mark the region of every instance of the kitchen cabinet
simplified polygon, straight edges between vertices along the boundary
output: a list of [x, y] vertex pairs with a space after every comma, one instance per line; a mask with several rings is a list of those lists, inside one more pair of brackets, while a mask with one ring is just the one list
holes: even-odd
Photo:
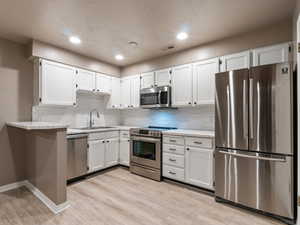
[[221, 68], [221, 72], [224, 72], [234, 70], [242, 69], [246, 68], [250, 68], [250, 51], [245, 51], [239, 53], [223, 56], [220, 59]]
[[209, 189], [213, 189], [213, 150], [211, 149], [199, 148], [186, 146], [185, 163], [185, 181], [190, 184]]
[[88, 156], [88, 163], [89, 171], [87, 172], [93, 172], [104, 168], [105, 166], [105, 146], [106, 144], [104, 140], [91, 140], [89, 141]]
[[121, 100], [121, 87], [120, 78], [114, 77], [112, 77], [111, 85], [111, 95], [108, 103], [108, 107], [114, 109], [118, 109], [120, 108]]
[[95, 85], [96, 87], [95, 80], [95, 72], [93, 72], [81, 69], [77, 69], [76, 72], [76, 76], [77, 90], [86, 91], [95, 91]]
[[145, 88], [149, 88], [154, 87], [154, 85], [155, 73], [153, 72], [149, 72], [141, 74], [141, 89]]
[[212, 104], [214, 104], [215, 98], [215, 74], [219, 72], [219, 58], [215, 58], [207, 60], [198, 62], [193, 64], [193, 105]]
[[129, 108], [131, 105], [131, 79], [129, 77], [121, 79], [121, 108]]
[[130, 140], [126, 138], [122, 138], [120, 139], [119, 154], [119, 161], [121, 165], [129, 166], [130, 158]]
[[185, 106], [192, 105], [192, 100], [193, 102], [192, 95], [192, 68], [192, 64], [188, 64], [179, 66], [173, 68], [172, 73], [172, 105], [175, 106]]
[[168, 69], [164, 69], [156, 71], [155, 72], [155, 86], [160, 86], [171, 85], [171, 70], [172, 72], [171, 68], [166, 68]]
[[46, 60], [40, 60], [35, 63], [34, 84], [34, 89], [35, 103], [41, 105], [57, 105], [68, 106], [76, 104], [76, 68], [72, 67], [62, 64]]
[[112, 80], [111, 77], [103, 74], [96, 73], [96, 91], [99, 92], [109, 94], [111, 93]]
[[114, 138], [106, 140], [105, 153], [105, 167], [108, 167], [119, 164], [118, 163], [119, 153], [119, 138]]
[[139, 107], [140, 89], [140, 78], [137, 74], [136, 76], [131, 76], [121, 79], [121, 108], [135, 108]]
[[291, 57], [291, 52], [292, 48], [291, 47], [291, 43], [285, 43], [281, 44], [270, 46], [259, 48], [252, 50], [253, 62], [253, 66], [267, 65], [269, 64], [282, 63], [290, 61]]
[[131, 77], [131, 107], [136, 108], [138, 108], [140, 104], [140, 77], [138, 76], [135, 76]]

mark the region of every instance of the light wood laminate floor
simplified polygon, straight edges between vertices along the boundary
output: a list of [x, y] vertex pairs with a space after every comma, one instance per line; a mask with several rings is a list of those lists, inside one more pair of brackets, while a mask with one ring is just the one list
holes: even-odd
[[231, 207], [215, 202], [213, 197], [169, 183], [153, 181], [130, 173], [127, 169], [117, 168], [86, 180], [79, 182], [68, 187], [68, 197], [71, 207], [62, 213], [57, 215], [52, 214], [46, 207], [25, 188], [14, 190], [0, 194], [0, 224], [5, 225], [114, 225], [205, 225], [260, 225], [281, 224], [281, 223], [263, 216], [251, 213], [247, 211]]

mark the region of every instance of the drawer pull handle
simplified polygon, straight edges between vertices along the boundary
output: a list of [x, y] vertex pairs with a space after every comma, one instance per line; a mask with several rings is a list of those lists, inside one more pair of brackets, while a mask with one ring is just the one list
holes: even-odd
[[172, 175], [176, 175], [176, 173], [171, 171], [168, 171], [168, 173]]
[[168, 150], [175, 151], [177, 150], [173, 148], [169, 148], [170, 149]]
[[169, 158], [169, 161], [174, 162], [176, 162], [176, 159], [173, 159]]
[[195, 141], [194, 144], [202, 144], [202, 142]]
[[176, 142], [176, 140], [170, 140], [170, 142]]

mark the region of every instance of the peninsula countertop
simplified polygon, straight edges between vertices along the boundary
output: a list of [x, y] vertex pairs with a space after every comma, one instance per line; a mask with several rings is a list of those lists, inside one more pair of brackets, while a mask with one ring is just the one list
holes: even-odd
[[38, 122], [30, 121], [27, 121], [23, 122], [7, 122], [6, 125], [12, 127], [18, 128], [26, 130], [43, 130], [60, 129], [65, 129], [69, 126], [67, 124], [51, 122]]

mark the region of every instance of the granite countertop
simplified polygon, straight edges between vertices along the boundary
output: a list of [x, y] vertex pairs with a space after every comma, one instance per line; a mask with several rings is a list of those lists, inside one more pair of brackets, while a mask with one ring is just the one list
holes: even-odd
[[136, 128], [137, 127], [125, 126], [112, 126], [112, 128], [101, 128], [97, 129], [85, 130], [73, 128], [68, 128], [67, 130], [67, 134], [73, 134], [90, 133], [101, 132], [114, 131], [118, 131], [122, 130], [124, 131], [128, 131], [132, 128]]
[[69, 126], [66, 124], [50, 122], [39, 122], [27, 121], [25, 122], [7, 122], [6, 125], [12, 127], [14, 127], [27, 130], [42, 130], [59, 129], [65, 129]]
[[177, 129], [175, 130], [171, 130], [163, 131], [163, 134], [170, 135], [184, 136], [197, 137], [203, 137], [214, 138], [216, 132], [212, 131], [195, 130]]

